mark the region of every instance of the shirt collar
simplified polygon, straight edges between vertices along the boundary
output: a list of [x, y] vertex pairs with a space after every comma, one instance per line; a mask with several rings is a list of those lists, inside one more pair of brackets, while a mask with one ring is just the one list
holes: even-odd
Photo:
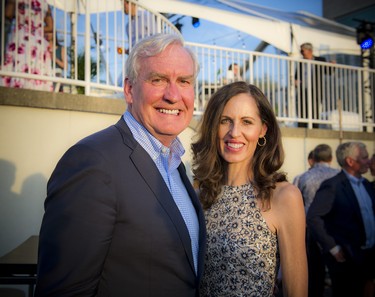
[[178, 137], [174, 139], [169, 147], [165, 146], [157, 139], [142, 125], [135, 119], [129, 111], [126, 111], [123, 116], [125, 121], [132, 133], [135, 139], [148, 153], [154, 161], [161, 155], [171, 155], [173, 159], [180, 159], [185, 152], [182, 144]]
[[350, 174], [344, 169], [343, 170], [343, 171], [351, 183], [355, 185], [358, 185], [362, 183], [364, 179], [365, 178], [361, 177], [358, 178]]
[[326, 162], [317, 162], [319, 163], [315, 163], [313, 167], [330, 167], [330, 164]]

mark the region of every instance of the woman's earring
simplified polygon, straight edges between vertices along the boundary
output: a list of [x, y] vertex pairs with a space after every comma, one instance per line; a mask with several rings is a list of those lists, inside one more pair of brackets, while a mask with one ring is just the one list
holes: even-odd
[[[261, 137], [258, 139], [258, 140], [257, 144], [262, 147], [265, 146], [267, 141], [266, 140], [265, 136]], [[263, 139], [263, 143], [259, 143], [260, 138], [261, 139]]]

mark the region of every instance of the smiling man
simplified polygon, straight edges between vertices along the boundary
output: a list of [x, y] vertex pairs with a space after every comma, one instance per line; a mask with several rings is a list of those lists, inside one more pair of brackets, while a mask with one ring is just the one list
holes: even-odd
[[59, 162], [49, 181], [43, 221], [40, 233], [38, 273], [36, 296], [115, 296], [195, 297], [199, 296], [198, 288], [202, 273], [205, 244], [205, 226], [202, 210], [193, 188], [188, 180], [181, 159], [184, 149], [177, 136], [188, 126], [193, 114], [194, 84], [199, 67], [194, 55], [184, 44], [178, 35], [158, 34], [143, 40], [134, 47], [127, 60], [124, 90], [128, 108], [117, 124], [84, 139], [69, 149]]

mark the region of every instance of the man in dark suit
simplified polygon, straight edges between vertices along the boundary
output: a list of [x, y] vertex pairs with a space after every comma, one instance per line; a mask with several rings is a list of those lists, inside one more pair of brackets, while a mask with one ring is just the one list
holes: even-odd
[[[299, 63], [299, 69], [295, 73], [295, 82], [297, 87], [297, 103], [298, 117], [307, 118], [309, 114], [308, 103], [308, 96], [309, 82], [311, 87], [312, 111], [313, 119], [319, 119], [320, 105], [323, 99], [324, 75], [330, 72], [327, 67], [320, 64]], [[326, 58], [313, 55], [313, 45], [307, 42], [300, 45], [300, 51], [303, 59], [321, 62], [327, 62]], [[307, 127], [308, 124], [299, 122], [297, 127]], [[313, 124], [313, 128], [318, 128], [319, 124]]]
[[361, 176], [369, 170], [369, 156], [364, 144], [359, 142], [348, 142], [339, 145], [336, 152], [337, 161], [342, 168], [340, 173], [322, 183], [307, 213], [307, 224], [311, 235], [316, 239], [323, 251], [332, 282], [332, 289], [333, 297], [352, 296], [364, 296], [365, 288], [371, 288], [375, 274], [375, 193], [368, 180]]
[[48, 183], [45, 211], [40, 233], [38, 269], [36, 296], [98, 296], [177, 297], [197, 297], [202, 272], [205, 246], [205, 225], [201, 206], [193, 188], [188, 179], [181, 158], [184, 150], [177, 136], [187, 127], [192, 117], [194, 106], [194, 84], [199, 68], [195, 55], [185, 46], [180, 36], [169, 34], [158, 34], [140, 41], [132, 50], [127, 61], [124, 91], [128, 109], [116, 124], [82, 140], [68, 150], [58, 163]]

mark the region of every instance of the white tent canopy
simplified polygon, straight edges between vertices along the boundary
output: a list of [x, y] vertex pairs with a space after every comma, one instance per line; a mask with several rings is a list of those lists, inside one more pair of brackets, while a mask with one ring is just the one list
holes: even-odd
[[299, 55], [299, 45], [304, 42], [311, 42], [316, 49], [319, 49], [320, 53], [335, 54], [339, 53], [351, 55], [360, 55], [360, 48], [356, 42], [355, 29], [337, 23], [305, 12], [290, 13], [255, 5], [243, 0], [233, 0], [229, 1], [223, 0], [160, 0], [156, 1], [142, 0], [137, 0], [138, 3], [152, 10], [164, 13], [184, 15], [205, 19], [234, 29], [255, 37], [269, 44], [282, 51], [295, 56]]

